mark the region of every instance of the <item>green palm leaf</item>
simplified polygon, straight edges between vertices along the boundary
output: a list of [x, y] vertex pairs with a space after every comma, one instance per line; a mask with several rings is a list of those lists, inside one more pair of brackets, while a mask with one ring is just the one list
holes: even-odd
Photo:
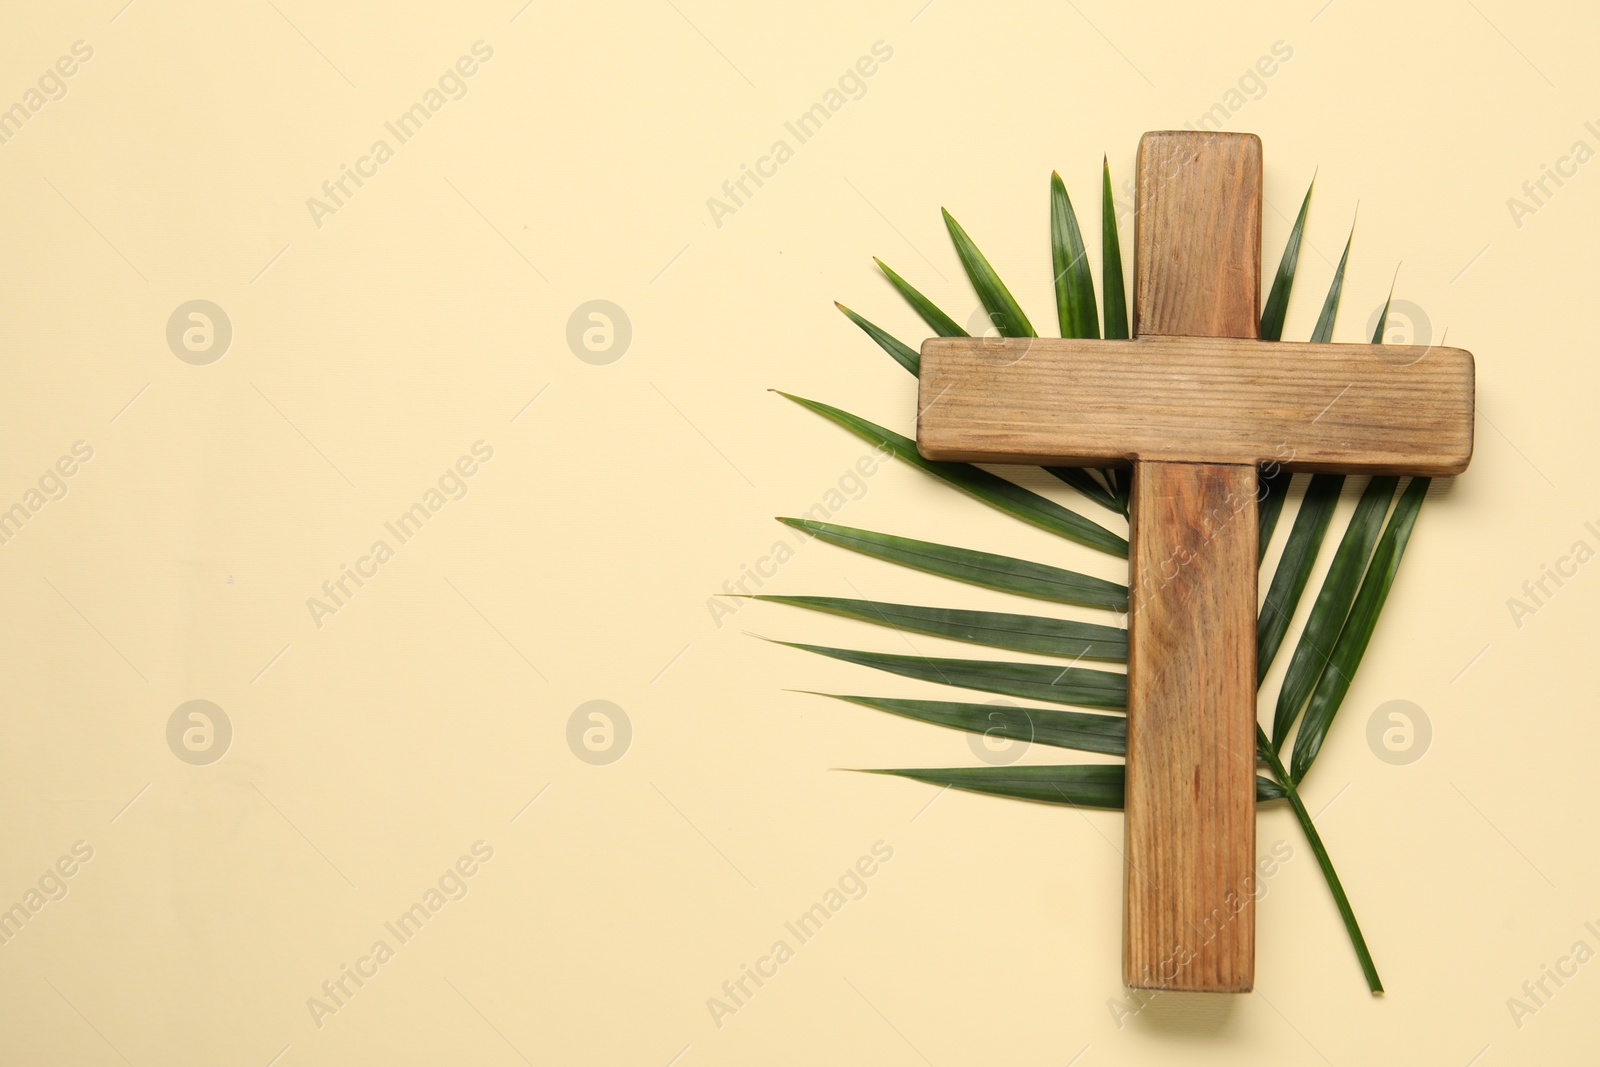
[[920, 353], [899, 341], [871, 322], [840, 303], [835, 302], [835, 306], [870, 337], [904, 368], [915, 376], [920, 374]]
[[1336, 639], [1343, 626], [1398, 482], [1392, 476], [1373, 477], [1357, 504], [1290, 661], [1280, 693], [1274, 717], [1273, 744], [1279, 750], [1300, 709], [1323, 674]]
[[1006, 706], [998, 704], [885, 698], [814, 693], [928, 723], [980, 734], [1024, 742], [1113, 755], [1124, 755], [1126, 747], [1126, 716]]
[[1117, 225], [1117, 220], [1107, 158], [1103, 163], [1102, 207], [1102, 239], [1105, 339], [1126, 339], [1130, 337], [1122, 260]]
[[1271, 582], [1257, 625], [1257, 650], [1258, 684], [1264, 679], [1286, 634], [1303, 592], [1338, 501], [1344, 480], [1343, 476], [1318, 474], [1312, 477]]
[[1127, 657], [1127, 631], [1114, 627], [1030, 615], [906, 605], [845, 598], [806, 596], [756, 595], [753, 599], [800, 607], [902, 630], [1002, 649], [1062, 657], [1122, 661]]
[[1031, 524], [1079, 543], [1126, 558], [1128, 547], [1125, 539], [1047, 498], [969, 464], [937, 462], [924, 459], [911, 439], [831, 406], [779, 391], [781, 395], [821, 415], [873, 444], [887, 449], [903, 461], [941, 479], [978, 500]]
[[1321, 748], [1336, 713], [1346, 695], [1367, 648], [1399, 566], [1430, 483], [1428, 478], [1413, 478], [1403, 492], [1379, 544], [1325, 670], [1311, 698], [1295, 740], [1290, 771], [1296, 782], [1302, 779]]
[[823, 541], [885, 561], [987, 588], [1048, 601], [1101, 607], [1125, 613], [1128, 607], [1128, 590], [1126, 586], [1055, 567], [1016, 558], [798, 518], [780, 518], [781, 522]]
[[[1387, 320], [1392, 302], [1395, 281], [1392, 281], [1390, 290], [1376, 323], [1374, 333], [1370, 343], [1376, 345], [1384, 343]], [[1395, 280], [1397, 281], [1398, 267]]]
[[1262, 473], [1258, 483], [1258, 564], [1263, 561], [1285, 503], [1292, 476], [1290, 472], [1279, 468], [1270, 474]]
[[1098, 765], [977, 767], [875, 770], [866, 772], [898, 776], [926, 783], [990, 795], [1085, 807], [1122, 810], [1125, 772], [1121, 764]]
[[1383, 992], [1383, 986], [1351, 905], [1312, 817], [1295, 788], [1293, 780], [1283, 766], [1274, 746], [1258, 723], [1257, 728], [1257, 755], [1265, 761], [1292, 810], [1311, 848], [1345, 926], [1371, 992], [1375, 995]]
[[980, 300], [1001, 336], [1008, 337], [1037, 337], [1036, 333], [1021, 308], [985, 257], [949, 212], [941, 209], [945, 222], [959, 259]]
[[1260, 331], [1261, 339], [1273, 341], [1281, 340], [1290, 294], [1292, 289], [1315, 180], [1307, 191], [1286, 243], [1275, 277], [1261, 315]]
[[[1102, 202], [1102, 267], [1104, 319], [1104, 338], [1123, 340], [1130, 338], [1127, 303], [1115, 205], [1111, 185], [1108, 160], [1103, 159]], [[1120, 510], [1125, 516], [1129, 512], [1131, 488], [1131, 471], [1106, 470], [1104, 474]]]
[[[1075, 806], [1122, 810], [1126, 769], [1121, 764], [1094, 764], [1089, 765], [978, 767], [873, 770], [865, 772], [903, 777], [926, 783], [990, 795]], [[1257, 801], [1267, 801], [1281, 798], [1286, 794], [1276, 782], [1257, 776]]]
[[[1042, 469], [1080, 492], [1094, 502], [1119, 514], [1125, 514], [1125, 508], [1116, 496], [1096, 479], [1088, 469], [1053, 466], [1047, 466]], [[1108, 479], [1112, 477], [1112, 471], [1102, 472]]]
[[1126, 674], [1093, 669], [1001, 661], [955, 659], [879, 653], [781, 641], [776, 643], [899, 675], [940, 684], [1053, 703], [1120, 709], [1126, 706]]
[[1312, 343], [1327, 343], [1331, 342], [1335, 322], [1342, 292], [1342, 287], [1351, 247], [1353, 243], [1353, 228], [1349, 235], [1320, 314], [1311, 337]]
[[[1059, 174], [1053, 172], [1051, 180], [1051, 248], [1059, 326], [1062, 338], [1098, 338], [1100, 334], [1092, 276], [1076, 215]], [[1085, 469], [1046, 466], [1047, 471], [1109, 509], [1123, 514], [1127, 511], [1117, 494], [1118, 474], [1107, 469], [1101, 473], [1109, 488], [1102, 488], [1101, 483]]]
[[[1260, 335], [1263, 340], [1281, 341], [1288, 303], [1292, 290], [1313, 188], [1309, 186], [1288, 238], [1260, 320]], [[1271, 474], [1263, 474], [1261, 478], [1258, 509], [1258, 559], [1263, 559], [1281, 514], [1290, 484], [1291, 473], [1276, 468]]]
[[875, 262], [892, 285], [929, 327], [939, 336], [969, 336], [966, 331], [922, 294], [879, 259], [873, 258]]
[[1051, 243], [1055, 291], [1061, 336], [1065, 338], [1096, 338], [1100, 336], [1093, 281], [1077, 220], [1064, 185], [1058, 173], [1053, 173], [1051, 179]]

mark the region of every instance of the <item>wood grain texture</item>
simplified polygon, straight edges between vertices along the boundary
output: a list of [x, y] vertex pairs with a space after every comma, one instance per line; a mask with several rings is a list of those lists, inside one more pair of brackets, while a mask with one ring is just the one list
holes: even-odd
[[[1254, 986], [1254, 781], [1257, 476], [1255, 466], [1152, 462], [1135, 462], [1131, 497], [1128, 739], [1125, 801], [1124, 982], [1134, 987], [1211, 992], [1247, 992]], [[1259, 338], [1261, 144], [1252, 134], [1146, 133], [1139, 148], [1134, 333]], [[1194, 383], [1192, 401], [1217, 383]]]
[[1075, 466], [1119, 465], [1138, 459], [1233, 463], [1277, 462], [1290, 469], [1333, 472], [1450, 475], [1465, 470], [1473, 450], [1474, 365], [1471, 354], [1456, 348], [1292, 343], [1157, 336], [1128, 341], [971, 338], [933, 338], [923, 344], [917, 444], [927, 458]]
[[1198, 131], [1147, 132], [1140, 141], [1136, 169], [1136, 222], [1133, 333], [1138, 336], [1163, 334], [1259, 339], [1259, 312], [1262, 145], [1257, 135]]
[[1255, 862], [1255, 617], [1257, 594], [1257, 472], [1253, 466], [1144, 462], [1134, 465], [1130, 569], [1129, 710], [1125, 805], [1126, 851], [1123, 975], [1125, 984], [1140, 988], [1221, 992], [1249, 992], [1253, 983]]

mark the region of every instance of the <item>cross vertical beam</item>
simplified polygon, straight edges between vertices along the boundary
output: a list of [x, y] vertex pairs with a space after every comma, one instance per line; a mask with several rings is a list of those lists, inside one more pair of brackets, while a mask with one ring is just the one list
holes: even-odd
[[[1131, 504], [1128, 740], [1127, 744], [1123, 981], [1134, 988], [1245, 993], [1253, 986], [1254, 939], [1257, 527], [1257, 473], [1254, 464], [1147, 461], [1134, 458]], [[1254, 135], [1161, 131], [1143, 136], [1138, 155], [1134, 319], [1134, 334], [1259, 339], [1261, 143]]]

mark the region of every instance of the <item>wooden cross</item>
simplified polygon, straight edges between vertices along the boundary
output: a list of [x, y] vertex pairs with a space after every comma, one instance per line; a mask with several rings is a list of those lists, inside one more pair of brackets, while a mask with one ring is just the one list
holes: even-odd
[[1154, 131], [1141, 138], [1138, 162], [1133, 340], [935, 338], [922, 345], [917, 447], [927, 459], [1097, 467], [1132, 465], [1123, 978], [1128, 987], [1242, 993], [1252, 989], [1254, 964], [1257, 574], [1258, 570], [1258, 467], [1275, 464], [1292, 471], [1450, 475], [1466, 469], [1473, 444], [1473, 360], [1462, 349], [1261, 342], [1259, 316], [1262, 148], [1256, 135]]

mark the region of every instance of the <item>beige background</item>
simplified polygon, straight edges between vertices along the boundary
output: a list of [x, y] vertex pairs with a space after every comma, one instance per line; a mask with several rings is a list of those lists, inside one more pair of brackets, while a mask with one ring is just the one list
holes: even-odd
[[[94, 454], [0, 551], [7, 702], [0, 907], [19, 901], [81, 840], [94, 854], [0, 951], [0, 1059], [72, 1064], [739, 1063], [1577, 1063], [1592, 1062], [1600, 968], [1584, 968], [1519, 1028], [1506, 1004], [1599, 921], [1592, 643], [1600, 579], [1584, 569], [1519, 629], [1506, 603], [1581, 538], [1599, 547], [1591, 318], [1600, 170], [1583, 168], [1518, 227], [1506, 201], [1581, 138], [1599, 149], [1594, 15], [1585, 6], [1462, 0], [1411, 6], [1357, 0], [1149, 10], [1095, 0], [1008, 9], [962, 0], [771, 5], [686, 1], [319, 5], [298, 0], [79, 0], [11, 9], [0, 37], [0, 107], [10, 107], [79, 40], [94, 54], [0, 150], [1, 509], [19, 501], [77, 440]], [[803, 512], [836, 485], [866, 447], [765, 390], [785, 387], [909, 431], [914, 383], [829, 306], [837, 298], [914, 342], [923, 332], [871, 268], [879, 254], [963, 320], [977, 307], [942, 232], [941, 204], [965, 223], [1041, 327], [1051, 323], [1046, 187], [1058, 167], [1098, 248], [1096, 191], [1102, 152], [1123, 183], [1142, 130], [1189, 125], [1218, 104], [1266, 142], [1269, 264], [1314, 170], [1318, 189], [1286, 337], [1307, 337], [1359, 199], [1360, 217], [1338, 338], [1358, 340], [1402, 259], [1397, 295], [1479, 360], [1479, 446], [1473, 468], [1426, 509], [1373, 648], [1306, 790], [1390, 990], [1370, 998], [1308, 849], [1281, 807], [1262, 813], [1259, 839], [1295, 850], [1260, 906], [1258, 992], [1236, 999], [1167, 996], [1119, 1025], [1120, 817], [961, 795], [829, 768], [974, 764], [965, 736], [785, 691], [935, 692], [753, 640], [746, 633], [904, 651], [893, 633], [756, 604], [716, 626], [706, 601], [785, 534], [769, 517]], [[1120, 579], [1121, 563], [1022, 527], [901, 467], [885, 467], [837, 521], [1020, 554]], [[974, 606], [1024, 605], [808, 544], [768, 589]], [[735, 1015], [716, 1025], [706, 1005], [879, 840], [894, 858]], [[894, 50], [866, 87], [720, 228], [705, 205], [880, 40]], [[481, 439], [494, 457], [320, 629], [306, 604]], [[465, 88], [319, 228], [306, 205], [479, 40], [494, 50]], [[480, 839], [494, 858], [320, 1028], [306, 1005]], [[1364, 739], [1370, 712], [1394, 698], [1416, 702], [1434, 728], [1426, 757], [1405, 767], [1379, 761]], [[194, 298], [218, 303], [235, 332], [224, 358], [196, 367], [168, 350], [167, 318]], [[579, 361], [564, 338], [573, 309], [598, 297], [626, 310], [632, 345], [609, 366]], [[168, 750], [167, 719], [194, 698], [224, 708], [234, 735], [223, 759], [194, 767]], [[624, 758], [594, 767], [568, 748], [568, 717], [589, 699], [615, 701], [633, 726]], [[1226, 94], [1280, 40], [1294, 54], [1238, 109]]]

